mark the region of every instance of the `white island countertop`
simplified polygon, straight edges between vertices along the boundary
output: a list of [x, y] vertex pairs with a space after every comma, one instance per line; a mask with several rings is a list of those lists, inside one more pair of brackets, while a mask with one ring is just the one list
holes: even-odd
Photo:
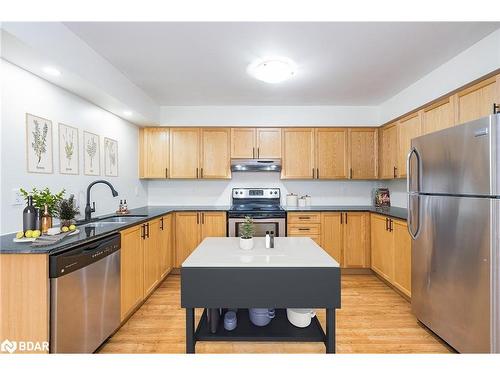
[[239, 246], [239, 237], [209, 237], [204, 239], [188, 258], [182, 263], [182, 267], [339, 267], [338, 262], [327, 253], [311, 239], [307, 237], [279, 237], [275, 238], [274, 248], [265, 249], [265, 237], [254, 237], [254, 248], [250, 250], [242, 250]]

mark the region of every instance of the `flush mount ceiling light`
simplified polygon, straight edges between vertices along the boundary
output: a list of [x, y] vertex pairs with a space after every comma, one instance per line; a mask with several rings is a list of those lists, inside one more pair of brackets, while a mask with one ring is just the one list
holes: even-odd
[[277, 83], [285, 81], [294, 76], [297, 68], [295, 63], [291, 59], [280, 57], [276, 57], [272, 58], [266, 58], [257, 60], [248, 66], [247, 72], [257, 79], [269, 83]]
[[60, 76], [61, 74], [61, 72], [57, 69], [53, 67], [49, 66], [47, 66], [43, 68], [43, 71], [48, 74], [54, 76]]

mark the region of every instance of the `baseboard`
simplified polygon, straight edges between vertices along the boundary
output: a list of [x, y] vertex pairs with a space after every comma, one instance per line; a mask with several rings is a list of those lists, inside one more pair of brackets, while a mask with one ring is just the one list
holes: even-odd
[[374, 273], [375, 272], [370, 269], [364, 268], [341, 268], [341, 276], [342, 274], [349, 275], [373, 275]]

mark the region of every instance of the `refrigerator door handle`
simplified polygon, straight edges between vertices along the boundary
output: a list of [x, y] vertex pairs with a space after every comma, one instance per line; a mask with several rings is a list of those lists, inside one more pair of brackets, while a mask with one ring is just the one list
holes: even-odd
[[407, 156], [406, 166], [407, 168], [407, 191], [409, 194], [411, 187], [412, 178], [411, 169], [411, 159], [414, 153], [417, 162], [416, 171], [416, 177], [415, 175], [417, 186], [417, 192], [420, 192], [420, 157], [415, 147], [412, 147], [409, 152]]
[[420, 158], [417, 151], [415, 147], [412, 147], [408, 154], [407, 159], [407, 202], [408, 212], [407, 223], [408, 231], [411, 237], [414, 241], [418, 236], [420, 229], [420, 201], [417, 195], [417, 206], [416, 211], [417, 223], [417, 227], [415, 233], [412, 232], [413, 222], [412, 220], [413, 216], [411, 186], [412, 177], [411, 168], [411, 159], [414, 154], [417, 162], [416, 169], [416, 183], [417, 191], [420, 191]]

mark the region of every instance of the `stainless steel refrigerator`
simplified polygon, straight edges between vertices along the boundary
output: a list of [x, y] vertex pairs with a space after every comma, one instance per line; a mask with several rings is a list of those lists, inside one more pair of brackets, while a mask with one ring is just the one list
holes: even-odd
[[419, 320], [459, 352], [470, 353], [500, 353], [500, 255], [500, 116], [498, 114], [413, 139], [411, 151], [408, 156], [408, 227], [412, 240], [412, 311]]

